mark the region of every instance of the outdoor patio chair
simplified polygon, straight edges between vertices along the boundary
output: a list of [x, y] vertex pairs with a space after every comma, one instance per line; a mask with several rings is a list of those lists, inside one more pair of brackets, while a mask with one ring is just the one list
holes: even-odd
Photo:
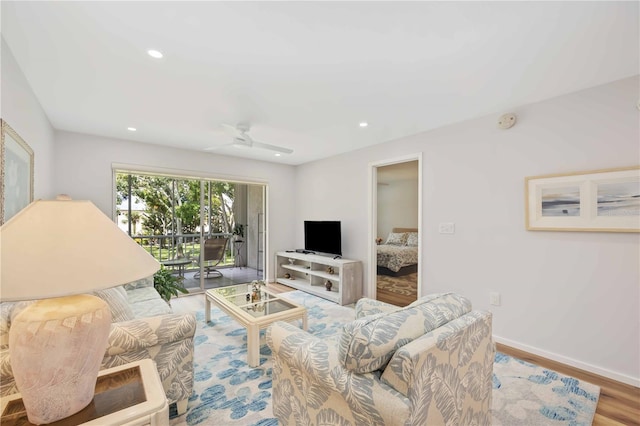
[[[223, 274], [218, 270], [214, 268], [219, 265], [224, 261], [226, 248], [228, 242], [228, 238], [224, 238], [209, 238], [204, 241], [203, 248], [202, 264], [207, 274], [206, 278], [209, 278], [209, 274], [213, 273], [215, 277], [219, 277]], [[200, 278], [200, 271], [197, 271], [193, 278]], [[198, 257], [197, 262], [200, 267], [200, 260]]]

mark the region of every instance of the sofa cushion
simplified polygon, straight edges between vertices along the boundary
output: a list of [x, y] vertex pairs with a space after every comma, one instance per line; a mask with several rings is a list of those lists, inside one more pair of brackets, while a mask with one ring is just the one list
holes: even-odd
[[388, 312], [364, 317], [356, 320], [344, 326], [343, 332], [340, 338], [339, 353], [340, 360], [346, 369], [359, 373], [365, 373], [383, 369], [392, 357], [396, 349], [412, 341], [420, 336], [465, 314], [471, 310], [471, 304], [468, 299], [453, 293], [443, 293], [430, 295], [420, 299], [408, 306], [393, 312]]
[[128, 291], [133, 290], [139, 288], [149, 287], [153, 288], [154, 284], [154, 279], [153, 275], [148, 277], [125, 284], [124, 285], [125, 290]]
[[171, 307], [162, 299], [158, 296], [157, 298], [144, 301], [140, 303], [134, 303], [130, 305], [133, 312], [135, 318], [144, 318], [168, 314], [172, 313]]
[[0, 348], [8, 348], [9, 344], [9, 335], [10, 325], [13, 317], [35, 301], [31, 300], [30, 301], [8, 302], [4, 302], [0, 303]]
[[137, 304], [145, 302], [151, 300], [160, 299], [160, 295], [154, 287], [141, 287], [126, 291], [129, 304]]
[[109, 306], [112, 317], [112, 322], [119, 322], [134, 319], [134, 314], [129, 304], [127, 294], [123, 286], [118, 286], [108, 289], [95, 291], [93, 294], [106, 302]]

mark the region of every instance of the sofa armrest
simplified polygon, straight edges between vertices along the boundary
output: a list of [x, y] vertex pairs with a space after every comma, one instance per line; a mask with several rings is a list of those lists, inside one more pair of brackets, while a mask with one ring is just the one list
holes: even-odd
[[138, 319], [117, 323], [113, 323], [109, 337], [107, 349], [101, 365], [102, 369], [118, 366], [135, 361], [149, 358], [154, 360], [169, 403], [178, 403], [185, 404], [187, 399], [192, 395], [193, 385], [193, 362], [194, 346], [193, 339], [196, 328], [195, 315], [190, 314], [170, 314]]
[[155, 346], [187, 339], [192, 339], [195, 333], [196, 327], [195, 315], [190, 314], [169, 314], [152, 317], [136, 319], [122, 322], [112, 323], [105, 355], [112, 356], [128, 352], [143, 350]]
[[16, 385], [11, 366], [10, 360], [10, 356], [8, 347], [0, 348], [0, 396], [4, 397], [19, 392]]
[[355, 318], [358, 319], [366, 316], [384, 313], [394, 312], [402, 308], [395, 305], [380, 301], [367, 298], [362, 298], [357, 301], [355, 308]]
[[409, 410], [408, 399], [385, 384], [380, 382], [375, 374], [359, 374], [346, 370], [339, 362], [336, 348], [328, 345], [325, 341], [284, 322], [276, 322], [267, 329], [267, 342], [272, 351], [274, 363], [273, 370], [273, 405], [275, 417], [285, 425], [308, 424], [341, 424], [347, 421], [353, 424], [388, 425], [401, 425], [408, 418]]

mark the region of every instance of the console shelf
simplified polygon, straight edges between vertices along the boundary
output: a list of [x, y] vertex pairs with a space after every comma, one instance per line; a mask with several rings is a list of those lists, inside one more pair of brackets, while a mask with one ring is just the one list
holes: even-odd
[[[334, 259], [324, 256], [294, 252], [277, 252], [276, 257], [276, 282], [310, 293], [342, 305], [353, 303], [361, 297], [362, 287], [362, 267], [360, 261], [344, 259]], [[326, 281], [331, 281], [331, 290], [326, 290]], [[333, 269], [333, 273], [328, 272], [329, 267]], [[285, 274], [289, 275], [288, 279]]]

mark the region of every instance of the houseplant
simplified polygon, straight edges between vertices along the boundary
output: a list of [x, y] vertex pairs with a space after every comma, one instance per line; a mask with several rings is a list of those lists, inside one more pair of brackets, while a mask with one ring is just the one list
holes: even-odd
[[188, 290], [183, 286], [179, 278], [175, 276], [166, 268], [163, 267], [154, 274], [154, 286], [156, 290], [160, 295], [163, 300], [170, 304], [171, 297], [178, 296], [178, 293], [189, 294]]
[[236, 224], [233, 229], [232, 233], [234, 236], [234, 240], [238, 240], [244, 238], [244, 225], [242, 224]]

